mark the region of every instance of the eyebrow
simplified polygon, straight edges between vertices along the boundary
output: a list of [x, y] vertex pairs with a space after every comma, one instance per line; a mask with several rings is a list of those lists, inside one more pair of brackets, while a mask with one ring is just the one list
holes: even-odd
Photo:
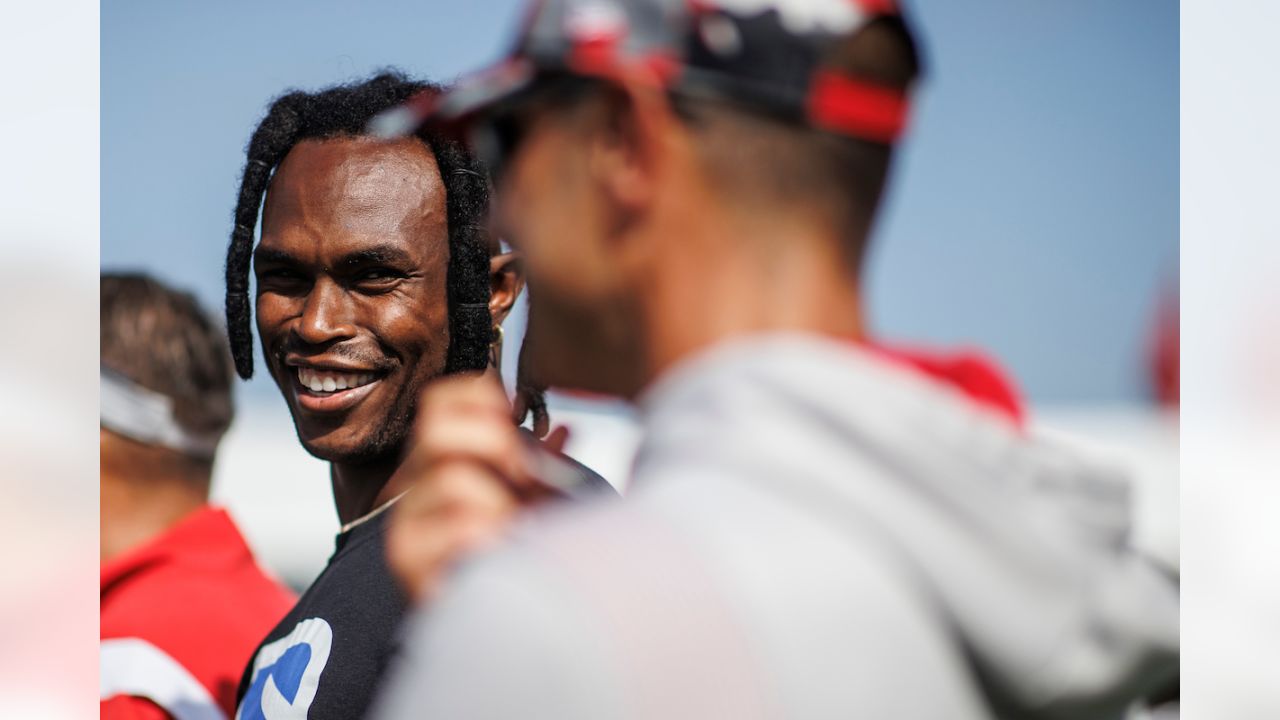
[[259, 246], [254, 252], [254, 260], [255, 264], [261, 263], [289, 265], [303, 265], [301, 261], [290, 253], [274, 248], [268, 248]]
[[[380, 244], [343, 255], [336, 261], [335, 266], [349, 268], [372, 264], [407, 265], [411, 264], [412, 258], [402, 247], [389, 244]], [[255, 263], [303, 266], [307, 264], [292, 254], [279, 249], [259, 246], [254, 253]]]
[[338, 259], [335, 265], [343, 267], [351, 267], [371, 264], [408, 265], [412, 263], [412, 258], [404, 249], [396, 245], [386, 244], [382, 244], [362, 249], [345, 255]]

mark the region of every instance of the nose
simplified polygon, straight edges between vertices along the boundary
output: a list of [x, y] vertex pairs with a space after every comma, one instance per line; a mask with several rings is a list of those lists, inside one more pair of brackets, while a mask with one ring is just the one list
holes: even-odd
[[328, 278], [322, 278], [315, 282], [307, 296], [295, 331], [299, 339], [310, 345], [324, 345], [354, 337], [353, 310], [344, 289]]

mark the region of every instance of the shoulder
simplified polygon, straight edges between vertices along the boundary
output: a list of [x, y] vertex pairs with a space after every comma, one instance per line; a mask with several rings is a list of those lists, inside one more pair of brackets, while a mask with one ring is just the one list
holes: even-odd
[[256, 565], [249, 563], [231, 571], [203, 572], [198, 568], [169, 565], [141, 574], [114, 588], [101, 604], [102, 672], [111, 672], [123, 683], [140, 682], [145, 690], [151, 679], [181, 676], [177, 671], [162, 676], [157, 669], [142, 671], [140, 665], [176, 668], [194, 678], [224, 707], [231, 706], [237, 681], [258, 643], [287, 612], [293, 603], [293, 595], [264, 574]]
[[215, 640], [240, 638], [255, 642], [290, 609], [295, 599], [291, 592], [270, 578], [254, 564], [247, 563], [242, 567], [214, 572], [178, 565], [165, 566], [130, 580], [103, 598], [101, 617], [102, 636], [142, 636], [162, 639], [171, 635], [182, 637], [205, 636]]
[[[690, 715], [753, 718], [769, 707], [798, 716], [822, 715], [834, 708], [886, 717], [908, 704], [915, 716], [981, 717], [963, 659], [925, 593], [873, 542], [788, 515], [737, 507], [738, 522], [718, 522], [698, 512], [684, 514], [656, 496], [622, 504], [573, 509], [522, 528], [506, 547], [464, 565], [437, 604], [414, 623], [392, 701], [402, 708], [440, 701], [439, 715], [454, 716], [475, 699], [451, 688], [475, 687], [474, 678], [503, 689], [487, 717], [517, 716], [522, 703], [536, 703], [567, 717]], [[921, 692], [904, 699], [903, 689], [920, 685], [923, 672], [928, 678]]]
[[178, 720], [223, 720], [225, 711], [230, 709], [230, 698], [225, 692], [218, 698], [210, 691], [209, 680], [197, 678], [185, 665], [154, 644], [138, 638], [115, 638], [102, 640], [100, 648], [99, 684], [103, 718], [139, 718], [172, 717]]
[[[331, 625], [339, 644], [355, 643], [363, 648], [389, 646], [389, 638], [407, 608], [407, 601], [387, 563], [384, 532], [387, 514], [383, 513], [372, 521], [357, 528], [340, 543], [339, 549], [301, 597], [290, 615], [295, 621], [311, 617], [322, 618]], [[273, 635], [293, 629], [281, 627]]]
[[[418, 612], [407, 622], [400, 656], [375, 717], [448, 717], [503, 718], [527, 715], [529, 708], [538, 708], [539, 715], [567, 720], [621, 716], [616, 667], [604, 641], [609, 627], [593, 607], [591, 597], [564, 574], [559, 560], [537, 541], [521, 540], [463, 564], [428, 610]], [[493, 692], [475, 693], [475, 687], [493, 687]]]
[[289, 707], [290, 717], [363, 717], [385, 667], [398, 651], [398, 629], [408, 602], [391, 575], [384, 559], [381, 522], [367, 522], [339, 541], [339, 549], [288, 615], [269, 633], [246, 667], [239, 689], [241, 711], [247, 718], [259, 709]]

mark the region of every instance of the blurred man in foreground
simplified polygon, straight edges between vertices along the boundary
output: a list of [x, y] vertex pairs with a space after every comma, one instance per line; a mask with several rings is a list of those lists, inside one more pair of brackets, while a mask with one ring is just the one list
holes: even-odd
[[[913, 41], [891, 2], [786, 0], [698, 2], [549, 0], [530, 15], [513, 58], [429, 109], [433, 119], [467, 126], [496, 180], [499, 230], [527, 259], [536, 370], [554, 383], [625, 395], [639, 402], [645, 430], [627, 501], [538, 514], [512, 529], [500, 548], [464, 565], [427, 608], [380, 710], [382, 718], [818, 718], [1114, 717], [1177, 669], [1177, 605], [1173, 587], [1126, 548], [1126, 497], [1106, 476], [1040, 446], [988, 402], [976, 402], [966, 382], [871, 347], [864, 327], [859, 272], [917, 64]], [[422, 490], [442, 484], [524, 488], [537, 481], [500, 421], [503, 397], [491, 382], [455, 380], [427, 391], [423, 416], [471, 418], [471, 437], [448, 440], [425, 429], [413, 462]], [[466, 533], [498, 535], [510, 516], [478, 503]]]
[[[362, 82], [312, 93], [291, 92], [276, 99], [250, 140], [227, 262], [227, 319], [237, 371], [247, 379], [254, 369], [250, 324], [255, 318], [267, 369], [289, 407], [300, 442], [309, 453], [330, 463], [332, 491], [341, 527], [326, 567], [256, 652], [241, 681], [238, 719], [297, 717], [340, 720], [361, 717], [396, 646], [394, 634], [409, 600], [388, 570], [384, 550], [384, 511], [399, 500], [410, 484], [396, 475], [423, 386], [442, 374], [490, 369], [500, 356], [500, 326], [523, 286], [517, 260], [487, 235], [488, 185], [469, 152], [460, 144], [433, 132], [387, 141], [362, 132], [370, 119], [421, 91], [438, 89], [389, 72]], [[559, 457], [559, 466], [607, 487], [599, 477]], [[251, 264], [257, 280], [256, 303], [251, 307], [248, 293]], [[262, 238], [254, 247], [259, 205], [262, 209]], [[509, 410], [503, 420], [515, 431]]]
[[201, 311], [193, 298], [140, 275], [102, 275], [100, 296], [101, 328], [101, 717], [116, 720], [151, 718], [210, 719], [227, 717], [233, 712], [236, 682], [255, 645], [291, 606], [294, 598], [261, 571], [227, 512], [207, 504], [216, 446], [232, 420], [231, 365], [222, 331]]

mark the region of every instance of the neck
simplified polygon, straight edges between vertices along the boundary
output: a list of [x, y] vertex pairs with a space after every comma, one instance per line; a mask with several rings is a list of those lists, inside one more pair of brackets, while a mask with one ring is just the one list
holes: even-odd
[[[667, 243], [669, 262], [651, 275], [645, 292], [644, 325], [649, 339], [645, 375], [646, 384], [683, 359], [730, 339], [765, 332], [802, 332], [858, 340], [864, 335], [858, 280], [835, 237], [824, 235], [824, 229], [779, 218], [707, 212], [705, 206], [678, 224], [687, 231], [673, 235], [684, 241]], [[706, 242], [687, 242], [697, 236]], [[689, 234], [688, 228], [696, 228], [697, 235]]]
[[331, 463], [331, 479], [336, 509], [340, 523], [345, 524], [357, 519], [398, 496], [412, 485], [412, 479], [395, 473], [404, 459], [403, 453], [396, 452], [384, 457], [361, 463]]
[[105, 562], [143, 545], [167, 531], [187, 516], [206, 504], [209, 487], [209, 479], [207, 474], [202, 478], [193, 478], [181, 474], [150, 476], [114, 472], [104, 467], [100, 475], [100, 543], [101, 560]]

